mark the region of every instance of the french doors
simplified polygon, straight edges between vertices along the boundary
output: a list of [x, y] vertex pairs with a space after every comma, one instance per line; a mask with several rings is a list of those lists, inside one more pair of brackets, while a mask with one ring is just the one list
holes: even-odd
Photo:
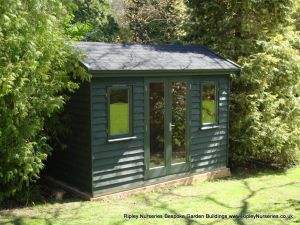
[[182, 79], [176, 79], [158, 78], [156, 79], [147, 79], [145, 83], [145, 116], [146, 120], [145, 129], [145, 160], [146, 170], [145, 175], [146, 179], [149, 179], [186, 171], [189, 169], [188, 138], [188, 121], [189, 109], [188, 105], [189, 87], [189, 81]]

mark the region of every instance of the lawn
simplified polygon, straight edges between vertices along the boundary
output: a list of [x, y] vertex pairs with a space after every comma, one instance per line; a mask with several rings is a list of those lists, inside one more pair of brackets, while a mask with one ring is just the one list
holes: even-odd
[[[249, 224], [253, 225], [258, 224], [300, 224], [300, 167], [290, 169], [286, 171], [272, 171], [235, 173], [232, 177], [213, 181], [199, 182], [189, 186], [180, 186], [176, 188], [164, 189], [119, 199], [114, 199], [107, 201], [91, 202], [81, 201], [75, 199], [63, 202], [55, 202], [26, 208], [0, 211], [0, 224], [86, 224], [167, 224]], [[169, 218], [143, 219], [124, 219], [124, 214], [132, 214], [136, 215], [145, 214], [171, 215], [182, 214], [196, 214], [203, 215], [207, 214], [230, 215], [268, 214], [281, 215], [293, 215], [292, 219], [276, 219], [272, 218], [256, 219], [237, 219], [185, 218], [174, 219]]]

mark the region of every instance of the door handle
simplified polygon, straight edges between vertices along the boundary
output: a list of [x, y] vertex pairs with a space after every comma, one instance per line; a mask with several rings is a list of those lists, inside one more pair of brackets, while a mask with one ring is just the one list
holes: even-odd
[[171, 123], [169, 123], [169, 131], [171, 132], [173, 127], [175, 127], [175, 125]]

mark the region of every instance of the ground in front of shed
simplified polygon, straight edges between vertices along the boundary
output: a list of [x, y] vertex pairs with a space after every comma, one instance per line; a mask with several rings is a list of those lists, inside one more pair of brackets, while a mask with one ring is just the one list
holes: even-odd
[[[44, 204], [38, 205], [32, 207], [0, 211], [0, 223], [11, 224], [97, 224], [175, 224], [245, 224], [253, 225], [258, 224], [300, 224], [300, 166], [284, 171], [275, 171], [271, 170], [259, 171], [246, 171], [238, 173], [234, 173], [232, 177], [223, 179], [203, 182], [198, 182], [189, 186], [183, 186], [144, 193], [124, 198], [92, 202], [88, 202], [72, 199]], [[197, 214], [206, 216], [206, 214], [229, 215], [269, 214], [282, 215], [292, 215], [293, 219], [246, 219], [198, 218], [160, 219], [124, 219], [124, 214], [141, 216], [140, 214], [156, 215]]]

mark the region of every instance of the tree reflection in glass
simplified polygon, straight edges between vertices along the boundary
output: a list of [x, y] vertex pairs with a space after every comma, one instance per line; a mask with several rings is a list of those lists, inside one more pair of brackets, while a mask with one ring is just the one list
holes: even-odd
[[161, 81], [160, 83], [150, 83], [149, 88], [149, 94], [150, 126], [150, 168], [161, 166], [165, 166], [164, 151], [164, 110], [165, 106], [164, 97], [164, 85]]
[[187, 83], [185, 82], [173, 82], [172, 85], [172, 126], [173, 124], [172, 131], [172, 164], [186, 161], [186, 142], [185, 138], [186, 136], [186, 101], [187, 87]]

